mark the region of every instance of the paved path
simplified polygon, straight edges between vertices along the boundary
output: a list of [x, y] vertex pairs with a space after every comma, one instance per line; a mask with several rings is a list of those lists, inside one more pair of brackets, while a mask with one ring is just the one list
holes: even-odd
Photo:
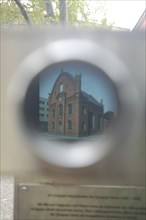
[[13, 216], [14, 202], [14, 178], [12, 177], [1, 176], [0, 179], [0, 219], [3, 220], [13, 220]]

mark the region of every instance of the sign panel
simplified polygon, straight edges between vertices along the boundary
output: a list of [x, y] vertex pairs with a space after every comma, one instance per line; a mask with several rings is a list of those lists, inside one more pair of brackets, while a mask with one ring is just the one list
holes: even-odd
[[124, 187], [92, 186], [83, 186], [61, 185], [34, 184], [26, 184], [20, 183], [16, 185], [15, 208], [15, 220], [53, 220], [92, 220], [98, 219], [102, 220], [109, 219], [115, 220], [123, 219], [142, 220], [146, 219], [146, 206], [145, 188], [141, 187]]

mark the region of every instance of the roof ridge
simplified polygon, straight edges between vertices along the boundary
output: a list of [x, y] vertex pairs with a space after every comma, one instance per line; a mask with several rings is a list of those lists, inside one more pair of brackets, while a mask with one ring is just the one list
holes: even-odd
[[91, 101], [93, 102], [94, 100], [94, 105], [96, 101], [96, 104], [101, 104], [92, 96], [94, 95], [89, 94], [82, 90], [81, 89], [81, 93], [86, 96], [86, 98], [90, 99], [89, 98], [89, 97], [93, 99], [91, 100], [91, 99], [87, 101]]

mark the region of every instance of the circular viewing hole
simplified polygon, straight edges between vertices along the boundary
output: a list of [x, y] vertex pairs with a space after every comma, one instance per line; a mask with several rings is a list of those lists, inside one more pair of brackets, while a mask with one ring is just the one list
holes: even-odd
[[23, 110], [25, 122], [29, 130], [38, 132], [40, 137], [44, 138], [46, 140], [56, 141], [56, 140], [69, 142], [94, 140], [100, 137], [104, 137], [108, 131], [110, 131], [116, 122], [119, 114], [119, 104], [117, 91], [111, 80], [104, 71], [90, 64], [78, 61], [68, 61], [64, 62], [58, 63], [49, 66], [41, 71], [33, 80], [29, 85], [24, 102]]

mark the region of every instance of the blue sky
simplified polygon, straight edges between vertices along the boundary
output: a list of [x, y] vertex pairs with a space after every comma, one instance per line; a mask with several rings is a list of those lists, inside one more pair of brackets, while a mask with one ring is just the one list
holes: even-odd
[[81, 89], [87, 93], [93, 96], [96, 100], [100, 102], [101, 99], [103, 99], [104, 108], [104, 112], [108, 111], [112, 111], [116, 113], [117, 115], [117, 97], [114, 88], [112, 84], [105, 75], [102, 74], [101, 71], [94, 67], [85, 63], [81, 63], [73, 61], [74, 62], [68, 62], [60, 63], [49, 67], [41, 73], [40, 77], [39, 92], [39, 96], [41, 97], [48, 98], [48, 94], [51, 93], [54, 84], [62, 69], [66, 72], [67, 72], [74, 76], [78, 74], [81, 74]]

